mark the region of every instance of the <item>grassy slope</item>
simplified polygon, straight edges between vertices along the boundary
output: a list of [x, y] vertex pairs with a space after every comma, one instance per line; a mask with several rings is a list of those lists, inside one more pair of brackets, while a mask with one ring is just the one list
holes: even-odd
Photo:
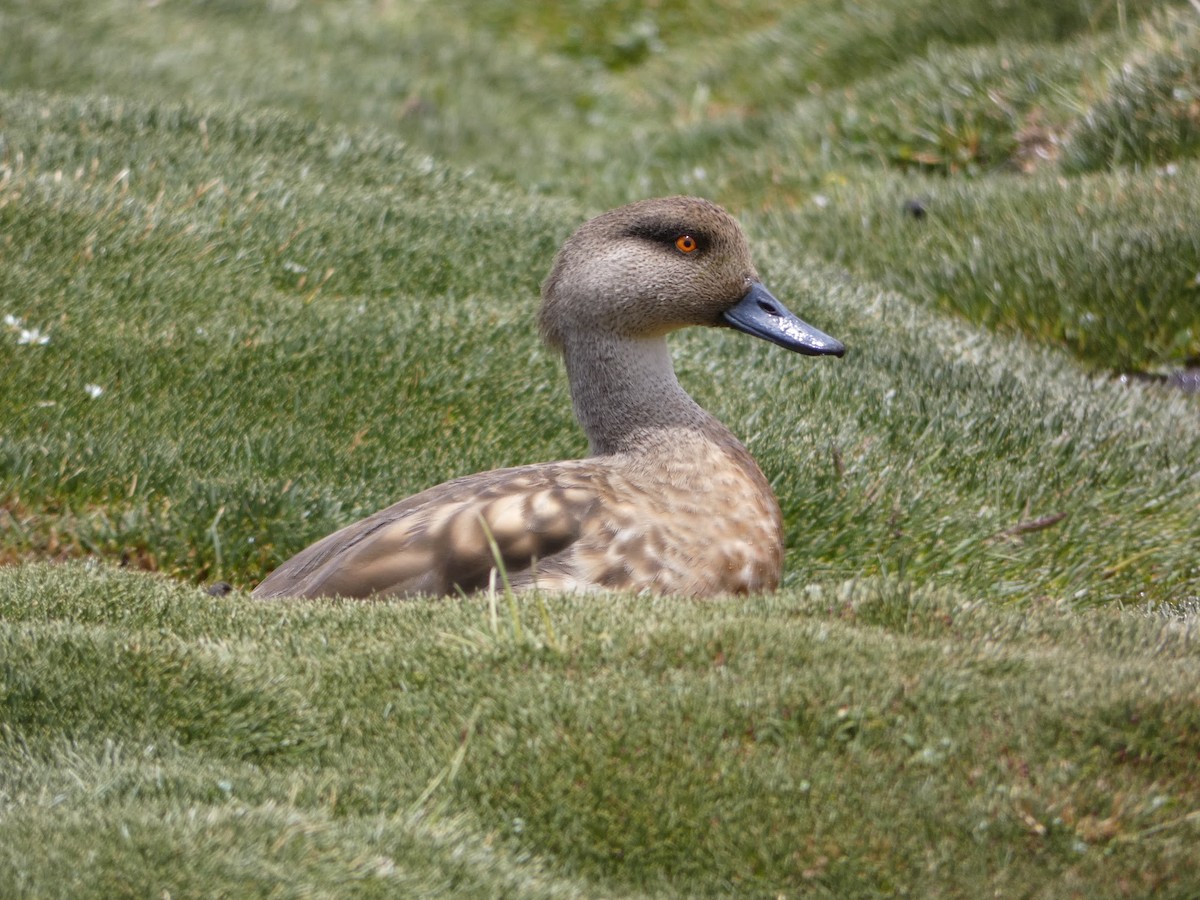
[[[225, 117], [184, 107], [21, 97], [3, 108], [15, 160], [0, 211], [8, 244], [5, 295], [37, 298], [15, 312], [52, 338], [44, 347], [6, 341], [4, 460], [12, 473], [9, 550], [95, 551], [199, 579], [228, 576], [244, 584], [318, 535], [421, 486], [465, 471], [582, 452], [557, 364], [537, 344], [530, 317], [540, 270], [573, 221], [567, 209], [452, 174], [390, 140], [317, 129], [277, 115]], [[806, 363], [724, 334], [685, 335], [679, 342], [681, 375], [704, 401], [745, 435], [776, 480], [797, 558], [794, 579], [895, 573], [957, 585], [972, 595], [1171, 600], [1194, 595], [1198, 436], [1190, 399], [1090, 381], [1062, 359], [943, 321], [901, 296], [839, 284], [838, 272], [789, 263], [783, 217], [761, 265], [773, 287], [815, 321], [831, 325], [856, 351], [844, 365]], [[1024, 522], [1064, 514], [1068, 517], [1045, 534], [1005, 534]], [[105, 388], [93, 401], [85, 385]]]
[[[788, 591], [747, 605], [549, 601], [553, 634], [532, 607], [519, 639], [482, 604], [254, 607], [146, 576], [28, 565], [0, 571], [0, 848], [5, 881], [48, 895], [271, 889], [573, 893], [725, 891], [1095, 893], [1192, 892], [1198, 789], [1195, 618], [1114, 613], [1114, 605], [1196, 603], [1200, 438], [1195, 399], [1096, 379], [1088, 370], [1172, 365], [1197, 354], [1200, 185], [1186, 103], [1190, 18], [1157, 16], [1149, 29], [1111, 19], [1108, 4], [1051, 22], [1006, 13], [1002, 45], [992, 44], [996, 14], [984, 3], [949, 21], [933, 6], [873, 4], [859, 21], [818, 5], [803, 17], [760, 3], [725, 32], [695, 19], [696, 5], [597, 5], [576, 29], [547, 14], [513, 19], [507, 3], [462, 5], [452, 21], [408, 4], [7, 4], [0, 15], [0, 312], [23, 321], [0, 329], [0, 551], [9, 557], [96, 554], [198, 581], [222, 576], [244, 585], [310, 540], [392, 499], [457, 473], [582, 452], [559, 369], [532, 334], [532, 301], [553, 249], [587, 210], [651, 192], [701, 190], [742, 210], [772, 289], [853, 348], [845, 361], [807, 363], [727, 334], [682, 334], [674, 344], [684, 384], [748, 440], [781, 494], [790, 538]], [[1020, 176], [1032, 126], [1062, 141], [1063, 162]], [[46, 345], [20, 343], [22, 327], [50, 335]], [[900, 212], [913, 197], [929, 212], [918, 221]]]

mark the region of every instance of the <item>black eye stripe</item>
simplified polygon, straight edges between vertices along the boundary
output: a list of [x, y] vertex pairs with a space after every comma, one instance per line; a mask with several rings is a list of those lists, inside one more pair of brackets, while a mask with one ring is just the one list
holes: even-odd
[[635, 226], [630, 228], [628, 232], [630, 236], [669, 246], [674, 249], [676, 239], [686, 235], [691, 236], [697, 243], [696, 251], [702, 251], [708, 248], [710, 242], [704, 233], [684, 225], [676, 223], [660, 223]]

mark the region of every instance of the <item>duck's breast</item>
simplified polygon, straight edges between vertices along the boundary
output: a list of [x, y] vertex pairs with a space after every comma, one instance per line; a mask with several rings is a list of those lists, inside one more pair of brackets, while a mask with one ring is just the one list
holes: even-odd
[[762, 592], [777, 588], [781, 573], [783, 552], [781, 519], [778, 503], [761, 471], [739, 444], [732, 449], [718, 446], [685, 446], [627, 461], [604, 481], [612, 495], [600, 496], [578, 541], [571, 550], [576, 578], [603, 588], [698, 596]]

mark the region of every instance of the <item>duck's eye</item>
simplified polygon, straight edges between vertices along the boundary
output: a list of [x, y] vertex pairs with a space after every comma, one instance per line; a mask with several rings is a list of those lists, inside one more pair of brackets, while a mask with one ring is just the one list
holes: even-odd
[[688, 255], [698, 249], [698, 242], [691, 234], [682, 234], [676, 238], [675, 243], [676, 248], [681, 252]]

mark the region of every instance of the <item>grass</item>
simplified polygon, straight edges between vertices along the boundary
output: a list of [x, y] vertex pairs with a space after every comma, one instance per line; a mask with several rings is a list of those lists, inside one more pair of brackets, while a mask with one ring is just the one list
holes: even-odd
[[1033, 885], [1049, 896], [1090, 888], [1103, 895], [1191, 891], [1200, 706], [1193, 677], [1195, 619], [1098, 611], [1087, 618], [1047, 604], [1017, 616], [987, 603], [963, 604], [946, 593], [882, 581], [706, 605], [632, 598], [553, 601], [556, 650], [531, 606], [524, 610], [524, 640], [493, 626], [474, 600], [405, 605], [218, 601], [176, 583], [108, 570], [29, 566], [2, 571], [6, 657], [20, 678], [6, 677], [4, 866], [7, 883], [36, 894], [181, 894], [341, 892], [567, 895], [683, 893], [1023, 893]]
[[[63, 3], [0, 6], [0, 560], [0, 723], [0, 882], [32, 896], [256, 893], [467, 894], [1194, 895], [1198, 815], [1196, 631], [1200, 434], [1196, 397], [1114, 379], [1114, 373], [1172, 371], [1200, 359], [1200, 173], [1194, 127], [1196, 13], [1189, 4], [984, 4], [807, 5], [582, 3], [520, 13], [511, 4]], [[464, 472], [584, 453], [558, 362], [538, 344], [532, 322], [537, 288], [560, 241], [593, 210], [671, 190], [706, 193], [739, 213], [775, 295], [851, 347], [844, 361], [806, 362], [726, 333], [682, 333], [672, 342], [683, 384], [746, 440], [782, 499], [789, 551], [783, 592], [745, 602], [540, 598], [512, 607], [477, 599], [418, 604], [253, 604], [240, 591], [217, 601], [196, 587], [221, 578], [245, 589], [306, 543], [401, 496]]]
[[1197, 48], [1200, 24], [1193, 15], [1160, 16], [1148, 29], [1138, 46], [1074, 126], [1069, 147], [1069, 166], [1079, 170], [1093, 170], [1115, 165], [1151, 166], [1168, 163], [1179, 155], [1195, 156], [1200, 147], [1200, 52]]

